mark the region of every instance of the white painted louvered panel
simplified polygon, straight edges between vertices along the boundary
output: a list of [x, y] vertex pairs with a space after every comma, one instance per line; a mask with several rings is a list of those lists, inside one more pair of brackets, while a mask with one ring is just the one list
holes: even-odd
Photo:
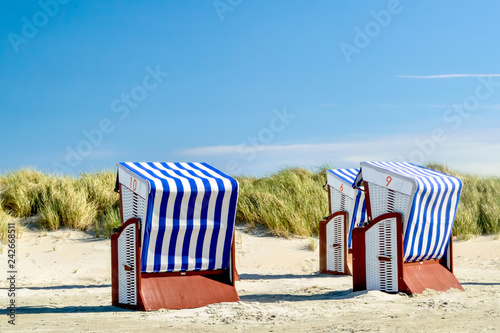
[[330, 190], [330, 202], [331, 212], [334, 213], [338, 211], [345, 211], [349, 213], [352, 213], [353, 203], [353, 199], [331, 186], [329, 186]]
[[397, 238], [397, 218], [389, 218], [379, 222], [368, 230], [365, 235], [366, 249], [366, 281], [368, 290], [378, 290], [388, 292], [398, 292], [398, 286]]
[[[124, 228], [118, 239], [118, 275], [119, 297], [119, 303], [133, 305], [137, 305], [137, 292], [136, 269], [137, 262], [136, 253], [136, 224], [130, 224]], [[128, 271], [126, 267], [132, 268]]]
[[129, 219], [135, 217], [141, 220], [141, 221], [145, 221], [146, 207], [146, 200], [125, 186], [122, 185], [121, 190], [122, 202], [123, 218], [123, 222], [125, 222]]
[[369, 183], [369, 196], [372, 215], [372, 220], [381, 215], [391, 212], [399, 212], [402, 216], [402, 220], [406, 222], [406, 215], [409, 210], [410, 206], [410, 195], [403, 194], [403, 193], [388, 189], [388, 188], [371, 183]]
[[326, 241], [327, 245], [326, 254], [326, 270], [344, 273], [345, 249], [345, 232], [344, 228], [345, 226], [344, 215], [340, 215], [335, 217], [328, 222], [326, 226]]

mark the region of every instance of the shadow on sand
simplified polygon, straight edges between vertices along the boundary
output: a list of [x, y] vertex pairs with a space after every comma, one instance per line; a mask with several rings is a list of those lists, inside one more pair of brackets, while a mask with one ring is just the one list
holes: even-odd
[[105, 285], [69, 285], [53, 286], [37, 287], [35, 286], [21, 287], [17, 289], [39, 290], [53, 290], [74, 289], [78, 289], [99, 288], [111, 288], [111, 284], [107, 284]]
[[338, 275], [331, 275], [318, 273], [312, 274], [304, 274], [300, 275], [294, 274], [275, 274], [277, 275], [269, 274], [248, 274], [242, 273], [244, 274], [239, 274], [240, 280], [263, 280], [286, 279], [299, 279], [322, 278], [340, 278], [346, 276]]
[[323, 293], [303, 294], [296, 295], [292, 294], [262, 294], [244, 295], [240, 295], [241, 301], [251, 302], [268, 303], [274, 303], [279, 301], [294, 302], [314, 301], [323, 300], [341, 300], [350, 299], [358, 297], [367, 293], [366, 291], [353, 292], [351, 288], [347, 290], [335, 291], [330, 291]]
[[462, 285], [470, 285], [487, 286], [496, 286], [500, 285], [500, 283], [490, 282], [461, 282]]
[[[16, 307], [16, 315], [34, 314], [69, 313], [97, 313], [118, 312], [122, 312], [131, 311], [133, 310], [128, 310], [109, 305], [103, 306], [69, 306], [61, 307], [39, 306], [24, 306]], [[9, 309], [0, 309], [0, 315], [5, 315], [9, 313]]]

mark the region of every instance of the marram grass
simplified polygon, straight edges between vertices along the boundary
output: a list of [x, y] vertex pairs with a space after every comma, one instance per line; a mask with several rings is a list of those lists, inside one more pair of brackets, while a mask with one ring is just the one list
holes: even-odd
[[24, 169], [6, 174], [1, 178], [0, 183], [2, 206], [3, 210], [12, 216], [21, 218], [33, 216], [38, 216], [37, 222], [42, 229], [56, 230], [62, 227], [78, 230], [93, 230], [97, 236], [102, 235], [110, 237], [112, 228], [120, 225], [118, 209], [118, 194], [114, 193], [115, 175], [111, 172], [102, 172], [90, 174], [83, 174], [78, 177], [48, 175], [32, 169]]
[[[114, 191], [116, 173], [109, 171], [84, 174], [76, 177], [49, 175], [33, 169], [22, 169], [0, 176], [0, 240], [5, 240], [8, 221], [15, 217], [21, 218], [35, 216], [39, 227], [50, 230], [56, 230], [63, 227], [72, 229], [93, 231], [96, 235], [110, 237], [112, 229], [120, 225], [118, 195]], [[328, 194], [322, 187], [326, 181], [326, 167], [316, 172], [300, 168], [286, 168], [275, 174], [261, 178], [249, 177], [234, 177], [239, 181], [240, 191], [236, 220], [251, 228], [257, 225], [265, 226], [275, 235], [287, 237], [291, 235], [309, 237], [317, 235], [319, 221], [328, 214]], [[438, 164], [430, 164], [426, 167], [459, 177], [464, 182], [462, 193], [454, 225], [454, 235], [464, 240], [482, 234], [500, 234], [500, 178], [457, 174]]]
[[236, 177], [239, 182], [240, 190], [236, 220], [252, 227], [256, 225], [263, 225], [276, 235], [287, 237], [291, 234], [304, 237], [318, 234], [318, 222], [324, 217], [328, 215], [328, 194], [322, 187], [326, 181], [326, 169], [316, 173], [300, 168], [286, 168], [275, 174], [264, 178]]

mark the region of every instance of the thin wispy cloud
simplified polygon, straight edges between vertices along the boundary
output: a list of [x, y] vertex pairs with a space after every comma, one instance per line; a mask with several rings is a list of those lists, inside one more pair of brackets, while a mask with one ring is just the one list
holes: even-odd
[[500, 74], [443, 74], [439, 75], [399, 75], [396, 77], [403, 78], [425, 79], [434, 79], [453, 78], [473, 77], [477, 78], [482, 77], [500, 77]]
[[[436, 108], [443, 109], [456, 107], [456, 104], [401, 104], [363, 104], [362, 106], [366, 107], [377, 108]], [[498, 109], [500, 108], [500, 104], [482, 104], [477, 106], [477, 108], [484, 109]]]
[[[302, 143], [278, 145], [279, 144], [260, 145], [254, 146], [242, 144], [236, 145], [202, 146], [183, 149], [177, 152], [181, 155], [188, 156], [207, 156], [239, 154], [249, 149], [255, 149], [260, 153], [282, 154], [282, 153], [302, 156], [305, 154], [326, 154], [343, 152], [347, 152], [351, 153], [356, 152], [376, 152], [376, 155], [384, 155], [389, 150], [392, 154], [396, 151], [403, 153], [413, 146], [415, 142], [429, 139], [425, 135], [405, 134], [402, 135], [382, 136], [376, 136], [371, 138], [358, 141], [345, 141], [322, 143]], [[477, 142], [499, 145], [500, 142], [493, 133], [497, 133], [498, 129], [484, 129], [473, 131], [467, 131], [468, 136], [464, 133], [456, 134], [447, 136], [447, 140], [453, 143], [462, 142], [461, 147], [466, 143]], [[470, 137], [476, 138], [471, 141]]]
[[433, 108], [446, 108], [454, 106], [452, 105], [448, 105], [428, 104], [363, 104], [362, 106], [366, 107], [377, 108], [426, 108], [430, 107]]
[[[445, 135], [445, 142], [439, 143], [432, 141], [431, 137], [424, 135], [405, 135], [377, 136], [355, 141], [348, 140], [337, 142], [317, 143], [275, 144], [254, 146], [242, 145], [209, 146], [184, 149], [177, 152], [182, 156], [187, 156], [191, 159], [198, 158], [226, 162], [232, 159], [237, 160], [242, 168], [242, 174], [261, 174], [287, 166], [314, 167], [327, 163], [331, 163], [338, 167], [357, 167], [360, 161], [373, 160], [400, 161], [408, 160], [413, 156], [423, 155], [425, 160], [417, 164], [424, 164], [428, 162], [444, 162], [451, 168], [459, 171], [489, 175], [499, 175], [498, 160], [500, 153], [500, 142], [496, 135], [498, 128], [492, 129], [470, 130]], [[252, 156], [251, 152], [255, 152], [255, 159], [247, 161], [248, 157]], [[425, 153], [430, 150], [429, 154]]]

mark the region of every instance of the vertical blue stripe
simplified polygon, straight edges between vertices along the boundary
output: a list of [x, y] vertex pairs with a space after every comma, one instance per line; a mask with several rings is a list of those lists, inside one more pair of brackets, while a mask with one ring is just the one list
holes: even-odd
[[360, 225], [365, 222], [367, 221], [367, 214], [366, 201], [366, 197], [365, 197], [362, 203], [362, 219], [361, 219], [359, 224], [357, 225]]
[[162, 259], [162, 247], [167, 223], [166, 219], [166, 215], [167, 205], [170, 195], [170, 189], [169, 185], [167, 181], [163, 179], [161, 179], [163, 187], [163, 193], [160, 205], [160, 210], [158, 231], [155, 248], [154, 266], [153, 270], [158, 273], [161, 269]]
[[422, 256], [429, 254], [429, 251], [432, 245], [432, 237], [434, 233], [434, 236], [439, 237], [439, 230], [434, 231], [434, 228], [438, 226], [438, 222], [435, 215], [436, 211], [436, 205], [439, 201], [440, 197], [439, 185], [431, 184], [433, 192], [433, 198], [431, 198], [431, 205], [429, 210], [428, 219], [426, 214], [426, 220], [424, 226], [427, 224], [429, 225], [427, 243], [424, 249], [423, 241], [424, 239], [424, 232], [421, 237], [422, 241], [421, 248], [417, 255], [417, 260], [421, 260]]
[[226, 229], [225, 241], [223, 249], [223, 256], [222, 256], [224, 268], [229, 265], [229, 256], [231, 248], [232, 242], [232, 238], [234, 230], [234, 226], [236, 209], [238, 192], [238, 184], [236, 180], [222, 172], [205, 163], [203, 163], [204, 166], [210, 169], [222, 177], [223, 177], [230, 181], [231, 185], [231, 193], [229, 205], [228, 218]]
[[453, 193], [454, 191], [453, 186], [453, 182], [450, 180], [444, 181], [443, 186], [444, 190], [443, 195], [443, 199], [440, 205], [439, 215], [440, 219], [444, 212], [443, 220], [440, 221], [443, 227], [443, 232], [440, 239], [433, 250], [431, 258], [437, 258], [441, 257], [441, 249], [447, 246], [451, 233], [448, 229], [454, 220], [454, 216], [450, 218], [446, 216], [451, 208], [446, 208], [448, 207], [448, 203], [453, 204]]
[[200, 223], [200, 230], [197, 241], [196, 246], [196, 259], [195, 270], [200, 270], [202, 266], [203, 252], [203, 244], [205, 236], [207, 231], [208, 223], [207, 219], [208, 213], [208, 209], [211, 193], [210, 185], [208, 179], [201, 178], [203, 182], [205, 188], [205, 192], [203, 198], [201, 210]]
[[357, 214], [360, 201], [361, 197], [361, 192], [359, 191], [357, 191], [355, 197], [355, 202], [353, 211], [351, 215], [351, 220], [349, 232], [348, 237], [348, 249], [352, 248], [351, 244], [352, 236], [352, 231], [356, 222], [357, 218]]
[[[152, 219], [152, 214], [146, 214], [146, 221], [142, 226], [144, 229], [144, 234], [141, 246], [142, 246], [141, 255], [141, 271], [146, 271], [147, 260], [148, 256], [149, 245], [150, 239]], [[148, 212], [153, 210], [154, 203], [154, 199], [156, 194], [156, 187], [154, 182], [150, 182], [151, 190], [148, 196], [148, 206], [147, 208]]]
[[[186, 232], [183, 245], [183, 263], [182, 270], [187, 270], [189, 262], [189, 250], [193, 247], [195, 247], [195, 256], [194, 258], [195, 266], [194, 270], [201, 270], [203, 259], [203, 246], [204, 238], [206, 234], [208, 225], [207, 219], [208, 213], [208, 209], [211, 193], [211, 189], [209, 181], [205, 178], [201, 177], [194, 171], [186, 168], [179, 163], [173, 163], [179, 168], [183, 170], [192, 177], [192, 178], [183, 175], [181, 176], [187, 178], [191, 185], [192, 189], [196, 189], [196, 195], [190, 197], [189, 202], [188, 218], [189, 228]], [[196, 209], [196, 204], [197, 196], [203, 193], [203, 196], [200, 209], [199, 228], [198, 236], [195, 244], [191, 244], [191, 237], [194, 230], [194, 212]], [[198, 188], [193, 178], [197, 177], [203, 184], [203, 188]], [[202, 171], [192, 163], [187, 163], [188, 167]]]
[[[440, 241], [446, 232], [446, 229], [442, 235], [441, 230], [441, 223], [445, 223], [445, 221], [441, 221], [441, 217], [442, 203], [445, 198], [446, 192], [439, 180], [436, 184], [436, 188], [438, 192], [437, 196], [432, 209], [433, 214], [432, 217], [432, 228], [428, 245], [424, 253], [421, 254], [420, 258], [427, 259], [432, 256], [435, 252], [438, 245]], [[432, 243], [432, 233], [436, 233], [434, 243]]]
[[176, 184], [177, 190], [175, 197], [173, 215], [172, 222], [172, 231], [171, 236], [169, 241], [168, 252], [168, 260], [167, 271], [173, 271], [175, 267], [176, 246], [179, 233], [180, 225], [180, 216], [182, 204], [184, 193], [184, 188], [179, 178], [172, 177]]
[[229, 244], [233, 245], [232, 244], [234, 231], [233, 228], [235, 221], [235, 217], [238, 195], [238, 186], [236, 182], [236, 187], [233, 185], [230, 200], [228, 219], [228, 224], [226, 232], [224, 252], [223, 253], [223, 262], [224, 268], [228, 268], [229, 264], [231, 258], [229, 258], [231, 246], [230, 248]]
[[[457, 178], [458, 186], [453, 186], [454, 182], [450, 181], [453, 187], [448, 201], [446, 207], [447, 217], [446, 215], [447, 226], [445, 238], [439, 252], [440, 254], [444, 252], [448, 245], [451, 236], [453, 223], [458, 207], [458, 199], [460, 198], [461, 192], [462, 184], [461, 180]], [[451, 207], [452, 204], [455, 204], [455, 208], [452, 212]], [[453, 197], [456, 193], [456, 204], [453, 200]]]
[[[187, 223], [182, 248], [182, 261], [181, 270], [187, 270], [189, 263], [189, 251], [191, 239], [191, 236], [193, 232], [194, 224], [193, 218], [194, 218], [195, 205], [198, 193], [198, 189], [196, 183], [193, 179], [182, 174], [180, 171], [174, 170], [175, 173], [179, 176], [187, 179], [189, 183], [190, 187], [189, 195], [188, 204], [186, 223]], [[178, 163], [173, 163], [179, 168], [186, 170]]]
[[[209, 249], [209, 258], [208, 269], [211, 270], [215, 268], [218, 236], [221, 228], [222, 205], [225, 192], [225, 188], [223, 182], [220, 178], [216, 178], [207, 171], [196, 166], [192, 166], [199, 170], [205, 175], [210, 178], [214, 179], [218, 186], [218, 191], [216, 195], [216, 200], [214, 214], [214, 224], [213, 231], [211, 237]], [[205, 163], [200, 163], [205, 167], [211, 170], [215, 170], [212, 167]]]
[[217, 244], [221, 226], [221, 218], [223, 202], [224, 195], [226, 190], [223, 183], [222, 179], [215, 179], [219, 187], [219, 191], [217, 195], [214, 220], [214, 229], [211, 238], [209, 254], [210, 261], [209, 264], [208, 269], [211, 270], [215, 268], [215, 261], [217, 250]]
[[[409, 256], [411, 261], [413, 261], [418, 252], [418, 250], [421, 246], [421, 239], [423, 231], [423, 226], [425, 222], [425, 217], [427, 212], [427, 208], [429, 201], [431, 197], [431, 192], [428, 196], [424, 203], [425, 194], [429, 192], [429, 190], [425, 183], [424, 184], [420, 197], [420, 203], [418, 206], [418, 212], [417, 219], [415, 222], [414, 230], [412, 235], [409, 236], [413, 238], [414, 243], [411, 247]], [[416, 247], [415, 240], [418, 240], [418, 244]], [[421, 215], [424, 221], [420, 220]]]
[[[419, 196], [415, 195], [411, 203], [411, 210], [409, 216], [407, 220], [406, 230], [404, 231], [403, 248], [404, 248], [403, 253], [404, 258], [408, 258], [410, 254], [410, 250], [413, 243], [411, 239], [410, 241], [411, 230], [413, 226], [414, 228], [414, 219], [417, 215], [419, 211], [417, 206], [417, 202], [419, 198]], [[417, 186], [417, 194], [419, 190]]]

